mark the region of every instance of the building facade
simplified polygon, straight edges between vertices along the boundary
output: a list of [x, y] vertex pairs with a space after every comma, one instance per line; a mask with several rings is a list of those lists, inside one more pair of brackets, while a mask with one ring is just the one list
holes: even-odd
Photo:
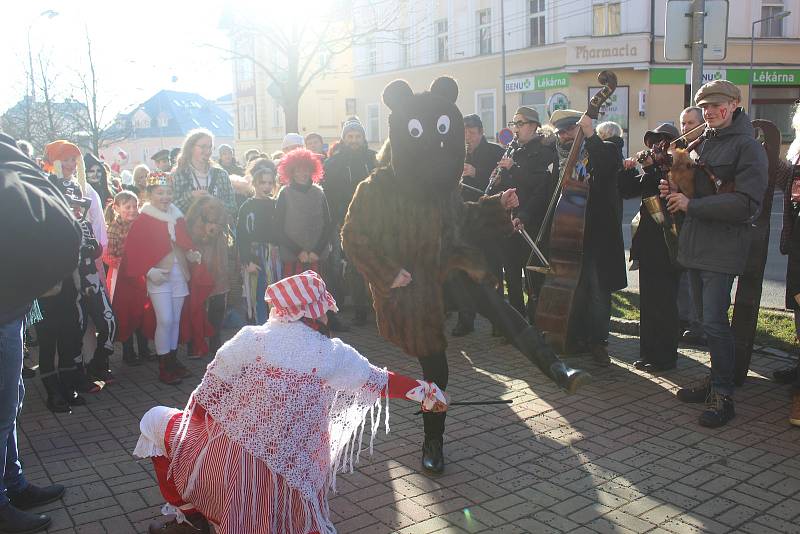
[[[620, 122], [634, 151], [640, 149], [644, 132], [663, 122], [677, 123], [679, 113], [690, 102], [690, 63], [664, 60], [666, 0], [442, 0], [436, 1], [408, 0], [399, 3], [396, 28], [370, 43], [354, 48], [354, 79], [356, 108], [366, 124], [369, 141], [377, 147], [387, 136], [387, 108], [381, 103], [381, 93], [386, 84], [399, 77], [407, 80], [415, 91], [424, 90], [437, 76], [448, 75], [458, 80], [460, 91], [457, 103], [464, 114], [477, 113], [482, 117], [487, 135], [492, 138], [520, 105], [533, 106], [545, 121], [556, 108], [568, 107], [585, 111], [590, 96], [601, 87], [596, 78], [599, 70], [610, 69], [618, 76], [618, 88], [599, 119]], [[727, 53], [724, 59], [704, 64], [704, 78], [726, 77], [741, 87], [745, 107], [747, 103], [752, 22], [787, 10], [792, 11], [788, 17], [755, 25], [753, 84], [753, 115], [778, 122], [788, 141], [794, 99], [800, 98], [800, 0], [732, 0], [729, 4]], [[502, 82], [502, 53], [505, 48], [505, 86]], [[501, 34], [501, 7], [504, 14]]]
[[[142, 162], [153, 168], [152, 155], [162, 149], [180, 148], [188, 132], [197, 128], [205, 128], [213, 133], [215, 146], [233, 143], [233, 123], [230, 114], [214, 102], [208, 100], [196, 93], [162, 90], [129, 112], [119, 115], [107, 133], [107, 141], [102, 144], [99, 155], [109, 164], [118, 163], [121, 169], [131, 169]], [[120, 157], [121, 151], [127, 155], [127, 160]]]

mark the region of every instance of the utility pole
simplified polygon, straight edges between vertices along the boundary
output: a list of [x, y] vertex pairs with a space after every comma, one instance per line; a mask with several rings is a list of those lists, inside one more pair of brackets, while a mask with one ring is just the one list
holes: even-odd
[[703, 69], [704, 37], [705, 0], [694, 0], [691, 14], [692, 20], [691, 62], [691, 90], [690, 105], [694, 105], [692, 99], [702, 85]]

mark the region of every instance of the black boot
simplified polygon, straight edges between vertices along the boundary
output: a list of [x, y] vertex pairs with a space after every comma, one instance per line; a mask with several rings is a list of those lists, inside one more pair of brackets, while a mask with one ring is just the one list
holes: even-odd
[[129, 366], [139, 366], [141, 363], [140, 357], [135, 353], [133, 339], [132, 337], [122, 343], [123, 351], [122, 359], [125, 364]]
[[221, 346], [221, 338], [218, 332], [209, 338], [209, 355], [213, 358]]
[[10, 504], [0, 509], [0, 532], [10, 534], [30, 534], [45, 530], [52, 520], [44, 514], [39, 514], [22, 511]]
[[137, 347], [138, 351], [137, 351], [140, 361], [154, 361], [157, 359], [157, 355], [153, 352], [150, 351], [147, 338], [139, 329], [135, 333]]
[[698, 423], [702, 426], [713, 428], [717, 428], [723, 426], [735, 417], [735, 413], [733, 400], [731, 396], [725, 395], [712, 391], [706, 403], [705, 411], [700, 415]]
[[87, 376], [90, 382], [101, 382], [105, 385], [113, 384], [116, 380], [109, 368], [109, 359], [106, 350], [98, 347], [92, 359], [87, 366]]
[[8, 491], [8, 497], [12, 505], [21, 510], [25, 510], [56, 501], [62, 498], [65, 491], [65, 486], [57, 484], [44, 487], [40, 487], [30, 483], [25, 489], [17, 493]]
[[773, 378], [776, 383], [781, 384], [790, 384], [795, 382], [798, 378], [798, 366], [793, 367], [785, 368], [777, 370], [773, 372]]
[[688, 403], [702, 403], [710, 396], [711, 390], [710, 377], [706, 376], [702, 381], [678, 390], [676, 396], [680, 401]]
[[327, 312], [328, 322], [328, 326], [331, 331], [336, 332], [349, 332], [350, 328], [343, 323], [339, 318], [338, 315], [330, 311]]
[[444, 469], [443, 440], [442, 436], [425, 436], [422, 448], [422, 466], [425, 472], [437, 475], [443, 473]]
[[590, 383], [592, 378], [588, 372], [578, 369], [571, 368], [558, 358], [553, 350], [545, 341], [542, 335], [533, 327], [528, 327], [511, 341], [515, 347], [521, 352], [544, 373], [549, 377], [560, 387], [568, 393], [573, 394], [581, 387]]
[[63, 395], [70, 406], [82, 406], [87, 404], [86, 399], [78, 393], [88, 390], [92, 390], [88, 384], [95, 386], [93, 382], [88, 382], [81, 365], [79, 368], [64, 370], [60, 370], [59, 373]]
[[42, 377], [41, 379], [47, 393], [46, 407], [52, 412], [57, 413], [70, 413], [70, 407], [62, 392], [62, 386], [59, 379], [59, 375], [55, 372]]

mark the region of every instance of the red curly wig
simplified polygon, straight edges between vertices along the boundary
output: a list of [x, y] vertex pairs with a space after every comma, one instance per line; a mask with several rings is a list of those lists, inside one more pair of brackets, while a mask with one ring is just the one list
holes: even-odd
[[281, 184], [287, 185], [290, 181], [290, 178], [298, 168], [304, 168], [310, 169], [312, 174], [312, 182], [316, 184], [322, 181], [323, 175], [323, 167], [319, 156], [313, 152], [305, 149], [298, 148], [283, 156], [279, 163], [277, 168]]

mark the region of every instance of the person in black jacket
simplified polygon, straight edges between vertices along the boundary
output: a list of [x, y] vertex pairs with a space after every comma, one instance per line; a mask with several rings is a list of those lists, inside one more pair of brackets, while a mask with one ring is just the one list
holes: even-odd
[[4, 460], [2, 464], [3, 474], [0, 478], [0, 532], [36, 532], [45, 529], [51, 520], [48, 516], [22, 510], [60, 499], [64, 492], [64, 486], [38, 487], [28, 482], [24, 476], [17, 443], [16, 420], [22, 405], [25, 390], [21, 375], [23, 355], [23, 321], [33, 300], [50, 290], [73, 272], [78, 263], [78, 252], [81, 241], [81, 232], [64, 197], [32, 161], [18, 149], [13, 139], [0, 132], [0, 225], [4, 229], [0, 236], [0, 247], [6, 254], [0, 265], [0, 325], [0, 446]]
[[[462, 181], [461, 196], [466, 201], [477, 202], [488, 186], [490, 177], [504, 153], [504, 149], [499, 145], [487, 141], [484, 132], [483, 124], [479, 116], [474, 113], [463, 118], [465, 134], [466, 152]], [[460, 298], [459, 291], [452, 291], [453, 297], [459, 309], [457, 323], [451, 333], [454, 337], [461, 337], [474, 331], [474, 321], [476, 313], [472, 299]], [[479, 243], [483, 251], [492, 271], [500, 282], [503, 277], [503, 246], [496, 242]], [[498, 291], [502, 295], [503, 291], [502, 284], [498, 284]]]
[[[643, 161], [643, 173], [639, 174], [636, 169], [637, 158], [630, 158], [624, 161], [625, 170], [619, 173], [619, 186], [622, 197], [629, 198], [639, 197], [643, 200], [639, 211], [631, 225], [633, 234], [629, 258], [639, 270], [640, 292], [640, 358], [634, 364], [634, 368], [652, 373], [673, 369], [676, 365], [679, 330], [679, 323], [677, 303], [679, 282], [682, 271], [676, 262], [677, 246], [677, 225], [673, 227], [673, 220], [663, 208], [659, 198], [658, 183], [666, 177], [667, 169], [645, 154], [641, 154]], [[670, 124], [665, 123], [645, 133], [644, 140], [646, 147], [651, 148], [661, 142], [670, 142], [680, 135], [677, 129]]]
[[274, 194], [276, 181], [276, 169], [273, 161], [265, 158], [256, 158], [248, 164], [246, 175], [255, 191], [254, 196], [244, 201], [238, 213], [236, 239], [246, 289], [247, 311], [249, 321], [253, 324], [264, 324], [267, 319], [267, 306], [264, 298], [266, 287], [280, 279], [279, 260], [276, 247], [275, 210]]
[[[559, 176], [559, 163], [555, 146], [555, 139], [538, 132], [541, 125], [538, 113], [530, 107], [524, 106], [517, 109], [509, 126], [514, 130], [519, 146], [510, 157], [502, 158], [498, 166], [509, 171], [500, 175], [499, 183], [492, 191], [515, 188], [519, 199], [520, 205], [515, 215], [514, 226], [522, 225], [534, 239], [538, 234]], [[527, 314], [523, 298], [522, 272], [532, 251], [520, 234], [515, 232], [506, 243], [504, 265], [505, 276], [510, 303], [523, 315]], [[526, 273], [526, 277], [530, 282], [527, 315], [532, 319], [534, 314], [539, 290], [543, 281], [543, 276]]]
[[324, 163], [325, 177], [323, 186], [337, 233], [337, 237], [333, 241], [333, 249], [330, 258], [330, 276], [325, 279], [330, 281], [329, 287], [336, 298], [343, 300], [337, 293], [345, 284], [353, 300], [355, 317], [353, 323], [360, 326], [366, 324], [370, 301], [366, 286], [360, 274], [348, 263], [342, 277], [341, 261], [343, 256], [338, 235], [356, 188], [360, 182], [370, 175], [376, 164], [376, 153], [367, 146], [363, 127], [357, 117], [350, 117], [344, 123], [341, 134], [341, 139]]
[[579, 350], [585, 348], [589, 350], [596, 363], [605, 366], [611, 365], [607, 349], [607, 340], [610, 329], [611, 293], [627, 286], [625, 267], [624, 248], [618, 206], [618, 189], [617, 174], [622, 165], [621, 155], [618, 147], [614, 143], [601, 140], [595, 133], [591, 118], [576, 110], [558, 110], [549, 118], [559, 137], [558, 150], [559, 160], [563, 163], [567, 158], [579, 128], [583, 131], [585, 139], [575, 172], [586, 175], [590, 185], [589, 199], [586, 207], [581, 274], [573, 305], [573, 322], [570, 328], [574, 338], [570, 340]]

